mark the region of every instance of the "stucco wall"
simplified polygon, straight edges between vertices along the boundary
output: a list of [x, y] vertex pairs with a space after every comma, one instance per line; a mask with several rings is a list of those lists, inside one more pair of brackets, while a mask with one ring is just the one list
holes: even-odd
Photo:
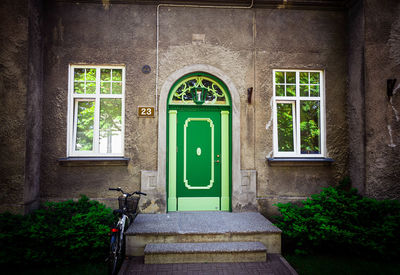
[[[271, 205], [277, 202], [296, 201], [318, 192], [324, 187], [334, 185], [347, 174], [347, 130], [345, 106], [346, 97], [346, 75], [345, 14], [341, 12], [288, 10], [257, 10], [257, 39], [256, 76], [257, 82], [255, 96], [255, 118], [256, 122], [254, 163], [258, 173], [257, 192], [259, 199], [260, 208], [263, 213], [272, 214], [275, 210]], [[326, 131], [327, 156], [335, 160], [332, 166], [315, 167], [311, 166], [299, 167], [269, 167], [264, 158], [272, 156], [272, 131], [273, 127], [271, 107], [272, 91], [272, 71], [276, 68], [301, 69], [321, 69], [325, 71]]]
[[[374, 0], [365, 0], [364, 4], [365, 20], [365, 100], [366, 150], [366, 178], [365, 195], [380, 198], [400, 198], [400, 193], [400, 119], [399, 115], [400, 109], [400, 3], [395, 0], [382, 1]], [[390, 101], [386, 95], [387, 79], [397, 78], [394, 94]]]
[[358, 189], [359, 193], [365, 194], [365, 164], [366, 160], [365, 151], [365, 88], [364, 84], [365, 78], [365, 72], [364, 33], [365, 35], [363, 1], [358, 1], [349, 9], [348, 16], [348, 81], [347, 106], [349, 131], [348, 135], [349, 139], [349, 175], [352, 182], [352, 186]]
[[18, 1], [6, 0], [0, 2], [0, 99], [1, 103], [0, 114], [1, 121], [0, 132], [0, 213], [6, 210], [17, 213], [22, 213], [24, 210], [24, 183], [26, 136], [25, 130], [26, 104], [28, 61], [28, 1]]
[[[143, 119], [137, 119], [137, 105], [154, 106], [155, 50], [155, 9], [151, 6], [114, 5], [110, 8], [99, 4], [56, 3], [48, 1], [45, 8], [45, 75], [43, 111], [43, 142], [41, 192], [41, 200], [56, 200], [70, 198], [76, 198], [83, 194], [101, 201], [105, 198], [115, 198], [117, 193], [108, 191], [108, 187], [119, 186], [129, 191], [140, 189], [140, 170], [156, 170], [157, 132], [157, 118]], [[68, 65], [79, 63], [95, 65], [104, 64], [126, 64], [125, 143], [125, 156], [131, 158], [128, 166], [81, 167], [62, 167], [58, 165], [57, 160], [66, 156], [67, 133], [68, 81]], [[140, 69], [146, 64], [150, 65], [153, 69], [150, 74], [143, 74]]]
[[[346, 70], [345, 25], [345, 12], [339, 11], [286, 10], [260, 9], [254, 10], [206, 9], [175, 7], [160, 7], [159, 74], [159, 89], [171, 74], [184, 67], [194, 64], [205, 64], [215, 67], [231, 79], [240, 96], [241, 153], [240, 170], [257, 170], [257, 193], [260, 211], [267, 215], [275, 211], [271, 204], [277, 201], [298, 200], [318, 191], [323, 187], [333, 184], [347, 174], [347, 129], [345, 113]], [[157, 171], [157, 136], [158, 118], [140, 119], [136, 117], [137, 105], [155, 105], [156, 6], [87, 4], [53, 3], [46, 2], [45, 13], [45, 73], [41, 191], [41, 198], [55, 200], [76, 197], [83, 194], [106, 201], [116, 195], [107, 191], [108, 187], [117, 185], [131, 190], [140, 189], [140, 171]], [[128, 166], [110, 167], [62, 167], [57, 164], [57, 159], [66, 156], [68, 76], [68, 65], [77, 63], [96, 64], [126, 64], [126, 79], [125, 156], [131, 158]], [[272, 151], [271, 99], [272, 95], [272, 72], [273, 68], [304, 69], [324, 69], [326, 78], [327, 156], [334, 159], [335, 163], [328, 167], [269, 167], [266, 158]], [[250, 86], [254, 88], [253, 103], [247, 104], [247, 90]], [[145, 75], [140, 70], [145, 63], [152, 67], [152, 73]]]

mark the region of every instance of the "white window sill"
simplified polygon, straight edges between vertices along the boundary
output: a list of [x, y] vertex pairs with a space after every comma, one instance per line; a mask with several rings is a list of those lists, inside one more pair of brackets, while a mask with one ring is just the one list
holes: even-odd
[[297, 158], [281, 157], [277, 157], [275, 158], [267, 158], [267, 159], [269, 166], [274, 166], [281, 167], [285, 166], [292, 167], [316, 166], [330, 166], [334, 161], [333, 159], [329, 158]]
[[79, 167], [86, 166], [127, 166], [130, 160], [130, 158], [120, 157], [68, 157], [66, 158], [62, 158], [58, 159], [58, 162], [60, 166], [64, 166], [68, 167], [75, 166], [81, 166]]

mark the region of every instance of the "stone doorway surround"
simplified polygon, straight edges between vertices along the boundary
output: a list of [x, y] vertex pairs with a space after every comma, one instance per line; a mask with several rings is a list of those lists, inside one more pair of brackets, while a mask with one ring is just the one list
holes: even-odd
[[232, 211], [235, 212], [243, 210], [243, 206], [251, 206], [246, 208], [247, 211], [252, 210], [257, 210], [256, 203], [256, 178], [254, 169], [248, 172], [254, 175], [250, 184], [251, 188], [243, 188], [243, 173], [240, 166], [240, 95], [232, 80], [219, 69], [210, 65], [202, 64], [194, 64], [185, 67], [171, 74], [165, 81], [162, 86], [160, 93], [158, 116], [158, 171], [142, 171], [141, 186], [142, 191], [148, 193], [148, 197], [142, 197], [141, 202], [141, 208], [143, 213], [165, 213], [167, 208], [166, 205], [166, 162], [167, 158], [166, 151], [167, 147], [166, 138], [167, 101], [170, 90], [173, 84], [179, 79], [187, 74], [197, 72], [204, 72], [215, 76], [225, 83], [230, 93], [232, 102], [232, 198]]

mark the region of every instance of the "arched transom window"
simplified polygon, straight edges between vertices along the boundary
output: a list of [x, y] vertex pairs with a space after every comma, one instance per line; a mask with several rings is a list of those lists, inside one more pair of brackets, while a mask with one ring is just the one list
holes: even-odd
[[197, 74], [192, 74], [178, 80], [172, 89], [170, 94], [168, 103], [171, 105], [212, 105], [227, 106], [230, 104], [226, 89], [224, 84], [210, 76], [200, 73], [195, 73]]

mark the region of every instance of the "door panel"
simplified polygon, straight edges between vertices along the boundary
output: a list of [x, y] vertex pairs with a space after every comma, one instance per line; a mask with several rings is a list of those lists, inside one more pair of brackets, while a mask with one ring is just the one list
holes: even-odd
[[[201, 208], [206, 208], [204, 210], [220, 210], [221, 183], [221, 115], [219, 110], [201, 111], [179, 110], [177, 114], [177, 142], [176, 189], [178, 201], [178, 210], [202, 210]], [[201, 200], [193, 198], [203, 198]]]

